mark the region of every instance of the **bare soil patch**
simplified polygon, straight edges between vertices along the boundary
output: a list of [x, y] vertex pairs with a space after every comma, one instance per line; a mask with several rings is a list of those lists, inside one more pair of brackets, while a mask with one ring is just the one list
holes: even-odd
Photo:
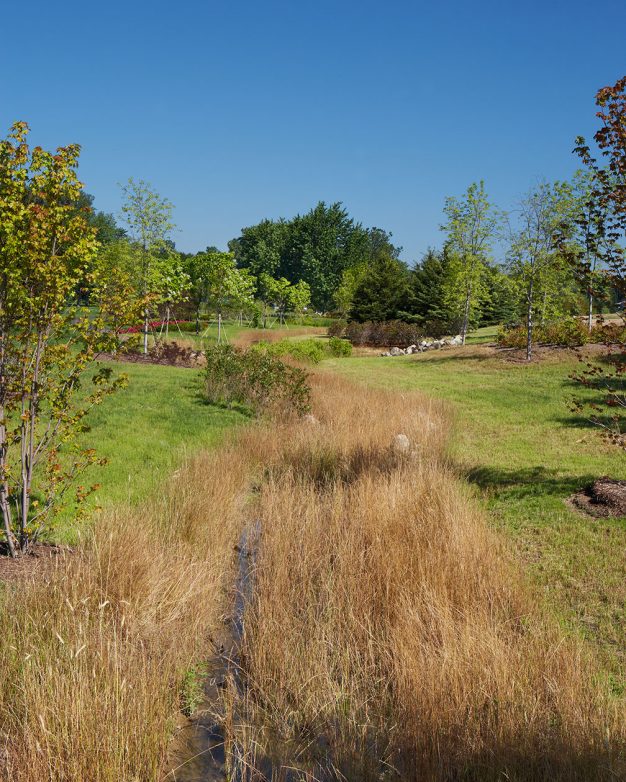
[[61, 558], [74, 553], [74, 549], [68, 546], [63, 546], [44, 543], [39, 543], [33, 545], [25, 552], [14, 558], [6, 555], [0, 557], [0, 582], [6, 583], [26, 580], [40, 576], [49, 570]]
[[596, 518], [617, 517], [626, 516], [626, 480], [620, 480], [603, 477], [596, 480], [583, 490], [569, 497], [568, 503], [576, 509]]
[[201, 350], [196, 350], [188, 346], [174, 342], [166, 343], [157, 349], [153, 348], [146, 354], [134, 350], [122, 351], [115, 354], [101, 352], [98, 356], [99, 360], [124, 362], [129, 363], [151, 364], [195, 368], [202, 366], [204, 362], [204, 357]]

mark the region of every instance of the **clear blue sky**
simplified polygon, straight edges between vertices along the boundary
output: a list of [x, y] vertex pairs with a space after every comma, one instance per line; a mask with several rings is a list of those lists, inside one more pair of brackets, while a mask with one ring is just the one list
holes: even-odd
[[444, 196], [461, 193], [471, 181], [484, 178], [489, 193], [501, 208], [511, 208], [522, 193], [539, 180], [569, 177], [577, 164], [571, 152], [575, 135], [594, 133], [594, 92], [626, 73], [626, 0], [534, 0], [418, 1], [245, 0], [241, 2], [135, 0], [100, 2], [2, 2], [1, 87], [0, 118], [3, 131], [17, 118], [30, 122], [33, 141], [49, 147], [76, 141], [83, 146], [80, 174], [98, 209], [119, 212], [119, 183], [131, 176], [147, 180], [176, 205], [177, 247], [191, 252], [212, 243], [222, 247], [242, 228], [266, 217], [290, 216], [307, 210], [319, 200], [342, 201], [357, 220], [391, 230], [408, 261], [442, 240], [438, 228]]

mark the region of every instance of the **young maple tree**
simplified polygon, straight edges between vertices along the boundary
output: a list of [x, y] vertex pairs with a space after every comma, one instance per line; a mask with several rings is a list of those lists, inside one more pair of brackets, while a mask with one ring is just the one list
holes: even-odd
[[[89, 207], [79, 207], [81, 188], [76, 172], [80, 146], [71, 144], [52, 153], [27, 144], [28, 125], [17, 121], [6, 139], [0, 141], [0, 514], [2, 526], [2, 544], [13, 557], [46, 531], [72, 488], [77, 504], [91, 491], [75, 483], [79, 473], [98, 459], [94, 450], [79, 443], [79, 435], [87, 429], [84, 419], [89, 410], [124, 382], [124, 377], [114, 378], [109, 367], [93, 372], [90, 389], [80, 389], [97, 352], [116, 349], [118, 332], [133, 316], [118, 288], [99, 275], [93, 261], [97, 248], [96, 229], [88, 225]], [[87, 294], [101, 305], [97, 309], [77, 305]]]
[[[591, 183], [587, 198], [588, 209], [593, 218], [593, 251], [599, 255], [609, 281], [621, 301], [626, 298], [626, 261], [623, 244], [626, 237], [626, 76], [620, 79], [612, 86], [601, 88], [596, 95], [597, 115], [602, 125], [593, 137], [603, 160], [598, 161], [583, 137], [577, 137], [575, 151], [588, 169]], [[579, 399], [574, 402], [574, 409], [602, 428], [608, 439], [622, 448], [626, 448], [626, 361], [625, 329], [607, 330], [607, 351], [603, 361], [587, 361], [584, 369], [572, 376], [585, 386], [601, 393], [591, 402]], [[590, 273], [588, 256], [580, 252], [574, 260], [586, 275]]]

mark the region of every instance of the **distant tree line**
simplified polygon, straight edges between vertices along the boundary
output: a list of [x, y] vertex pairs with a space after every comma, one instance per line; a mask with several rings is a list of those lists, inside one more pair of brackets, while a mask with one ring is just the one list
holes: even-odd
[[[595, 313], [614, 308], [623, 298], [610, 268], [618, 245], [606, 229], [606, 199], [598, 198], [600, 180], [606, 190], [612, 179], [598, 163], [577, 172], [570, 182], [543, 182], [532, 188], [508, 214], [494, 206], [482, 181], [470, 184], [463, 194], [444, 199], [441, 247], [431, 248], [416, 262], [401, 260], [402, 248], [394, 244], [391, 232], [379, 227], [367, 227], [352, 218], [342, 203], [319, 203], [307, 212], [291, 218], [267, 219], [242, 229], [239, 236], [229, 241], [227, 252], [211, 246], [197, 253], [178, 253], [171, 238], [171, 205], [143, 182], [130, 181], [124, 188], [123, 226], [111, 214], [91, 212], [89, 220], [102, 247], [99, 261], [117, 272], [141, 297], [146, 350], [150, 317], [164, 310], [166, 323], [172, 306], [180, 313], [182, 302], [199, 329], [202, 316], [210, 314], [220, 322], [227, 315], [265, 326], [292, 313], [317, 312], [359, 322], [397, 320], [420, 325], [426, 332], [460, 334], [464, 343], [468, 331], [481, 325], [506, 324], [523, 326], [527, 337], [527, 357], [531, 358], [534, 329], [551, 321], [585, 313], [590, 331]], [[82, 206], [92, 206], [92, 196], [82, 193]], [[579, 153], [587, 165], [589, 156], [580, 146]]]

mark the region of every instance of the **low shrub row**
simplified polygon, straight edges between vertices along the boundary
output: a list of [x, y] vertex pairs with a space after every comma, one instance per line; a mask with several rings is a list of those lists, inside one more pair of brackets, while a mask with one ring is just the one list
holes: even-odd
[[[566, 318], [562, 320], [536, 324], [533, 330], [533, 342], [546, 345], [555, 345], [565, 347], [577, 347], [590, 343], [608, 343], [623, 342], [626, 337], [626, 325], [621, 321], [605, 322], [601, 320], [597, 320], [590, 332], [586, 322], [578, 318]], [[526, 347], [527, 334], [526, 327], [522, 325], [507, 327], [501, 327], [498, 334], [498, 343], [505, 347], [522, 349]]]
[[206, 349], [205, 392], [207, 402], [229, 406], [240, 405], [256, 415], [266, 413], [280, 415], [291, 414], [304, 415], [310, 408], [310, 389], [307, 374], [303, 369], [287, 365], [279, 357], [267, 351], [255, 349], [243, 350], [227, 344], [219, 344]]
[[[533, 330], [533, 343], [571, 347], [576, 347], [584, 345], [589, 341], [590, 335], [586, 326], [581, 320], [574, 318], [562, 319], [564, 320], [536, 324]], [[510, 327], [501, 327], [498, 333], [498, 344], [504, 347], [522, 349], [526, 347], [527, 339], [527, 330], [523, 324]]]
[[380, 347], [406, 347], [416, 343], [423, 339], [426, 333], [424, 326], [394, 320], [385, 322], [366, 322], [362, 323], [337, 321], [328, 331], [329, 336], [342, 337], [349, 341], [352, 345]]
[[334, 357], [343, 357], [351, 355], [352, 345], [348, 340], [337, 337], [331, 337], [327, 340], [315, 339], [291, 340], [284, 340], [274, 343], [262, 341], [255, 344], [254, 349], [264, 351], [276, 356], [290, 356], [299, 361], [316, 364], [325, 358]]

